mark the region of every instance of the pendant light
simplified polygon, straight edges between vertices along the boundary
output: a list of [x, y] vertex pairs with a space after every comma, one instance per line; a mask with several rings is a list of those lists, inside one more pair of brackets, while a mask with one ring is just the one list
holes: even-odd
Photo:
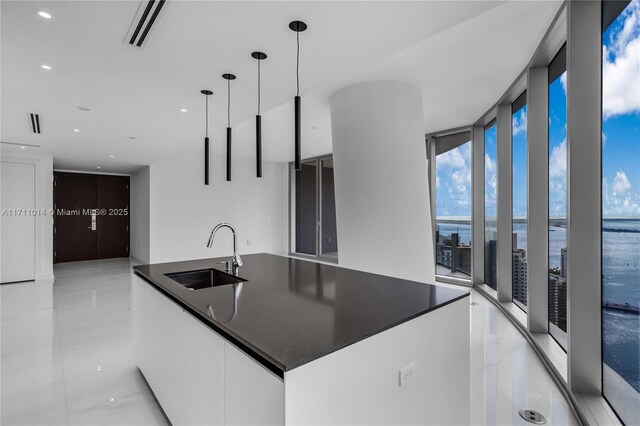
[[232, 74], [226, 73], [221, 76], [227, 80], [228, 94], [228, 102], [227, 106], [228, 112], [227, 140], [226, 166], [226, 181], [231, 181], [231, 164], [232, 142], [232, 130], [230, 124], [230, 84], [231, 80], [235, 80], [236, 76]]
[[210, 158], [209, 149], [208, 124], [208, 97], [214, 93], [210, 90], [204, 89], [199, 92], [205, 96], [205, 128], [204, 151], [205, 160], [204, 165], [204, 184], [209, 186], [209, 156]]
[[262, 169], [261, 124], [260, 106], [261, 98], [261, 61], [267, 58], [266, 54], [262, 52], [254, 52], [250, 55], [257, 60], [257, 104], [256, 127], [256, 177], [262, 177]]
[[294, 114], [295, 126], [294, 130], [295, 132], [294, 138], [295, 138], [295, 170], [301, 170], [301, 99], [299, 93], [299, 57], [300, 49], [299, 34], [307, 29], [307, 25], [301, 21], [293, 21], [289, 24], [289, 28], [296, 33], [296, 95], [294, 99], [294, 104], [295, 110]]

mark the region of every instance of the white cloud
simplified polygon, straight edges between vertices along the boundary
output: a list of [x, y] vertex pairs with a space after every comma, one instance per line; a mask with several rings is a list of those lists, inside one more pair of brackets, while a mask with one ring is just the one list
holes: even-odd
[[521, 133], [526, 133], [527, 127], [527, 115], [524, 110], [520, 110], [520, 113], [514, 115], [512, 121], [512, 136], [515, 136]]
[[453, 149], [441, 154], [436, 157], [436, 167], [440, 170], [444, 168], [460, 168], [465, 166], [466, 162], [464, 153], [462, 147], [458, 147], [460, 148]]
[[485, 176], [485, 213], [490, 216], [495, 216], [497, 195], [497, 188], [496, 161], [486, 154], [485, 155], [485, 170], [484, 168]]
[[[605, 217], [618, 216], [624, 217], [633, 216], [635, 217], [640, 216], [640, 194], [631, 192], [631, 185], [626, 177], [626, 173], [620, 170], [615, 174], [612, 191], [607, 178], [603, 178], [602, 186], [603, 202], [603, 213]], [[616, 186], [624, 191], [616, 191]]]
[[565, 95], [567, 94], [567, 72], [565, 71], [560, 77], [560, 81]]
[[496, 168], [496, 162], [487, 154], [485, 154], [485, 175], [494, 174], [495, 174]]
[[471, 144], [465, 144], [455, 149], [439, 155], [436, 158], [436, 167], [437, 175], [436, 186], [437, 190], [436, 195], [436, 210], [438, 215], [443, 216], [470, 216], [471, 198]]
[[554, 179], [559, 178], [566, 179], [567, 162], [566, 139], [557, 146], [553, 148], [551, 155], [549, 159], [549, 175], [550, 179]]
[[631, 188], [631, 184], [625, 172], [621, 170], [618, 170], [614, 179], [612, 187], [614, 192], [617, 194], [622, 194], [628, 192]]
[[550, 213], [552, 217], [563, 217], [566, 213], [566, 206], [567, 202], [566, 195], [567, 173], [567, 161], [566, 138], [557, 146], [553, 148], [549, 160], [549, 203]]
[[640, 112], [640, 2], [634, 1], [631, 5], [630, 11], [626, 13], [626, 17], [621, 30], [613, 33], [610, 42], [610, 47], [603, 46], [603, 74], [602, 78], [603, 84], [603, 115], [605, 119], [612, 116], [636, 112]]

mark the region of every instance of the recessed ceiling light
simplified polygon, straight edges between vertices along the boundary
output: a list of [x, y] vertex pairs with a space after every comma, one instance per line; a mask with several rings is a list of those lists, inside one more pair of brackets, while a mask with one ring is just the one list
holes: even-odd
[[76, 108], [79, 110], [89, 112], [87, 111], [91, 111], [91, 109], [85, 106], [79, 105]]
[[100, 169], [101, 169], [101, 166], [98, 166], [95, 168]]
[[20, 146], [20, 149], [26, 149], [26, 147], [24, 146]]
[[184, 112], [188, 112], [188, 110], [184, 108], [183, 109], [182, 107], [181, 112], [186, 113]]
[[42, 17], [43, 18], [48, 19], [52, 19], [52, 15], [44, 11], [38, 11], [38, 15]]
[[81, 130], [77, 129], [73, 129], [74, 132], [78, 132]]
[[42, 68], [46, 70], [51, 70], [51, 66], [44, 64], [42, 64], [41, 67]]
[[115, 156], [113, 155], [109, 155], [109, 158], [115, 158]]

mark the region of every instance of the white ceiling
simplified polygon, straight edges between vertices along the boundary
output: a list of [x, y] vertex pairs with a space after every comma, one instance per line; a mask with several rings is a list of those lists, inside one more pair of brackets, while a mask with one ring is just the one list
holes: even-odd
[[[1, 141], [41, 146], [24, 150], [2, 144], [2, 154], [29, 151], [53, 155], [56, 168], [109, 171], [127, 173], [185, 150], [200, 149], [204, 132], [204, 99], [199, 90], [207, 87], [214, 91], [210, 106], [213, 118], [210, 133], [214, 140], [223, 140], [226, 115], [226, 82], [220, 75], [229, 71], [239, 76], [232, 84], [232, 126], [242, 128], [256, 114], [256, 64], [249, 54], [258, 49], [270, 55], [262, 67], [262, 101], [265, 159], [280, 161], [292, 160], [292, 98], [295, 93], [295, 35], [287, 27], [294, 18], [306, 21], [310, 28], [301, 35], [301, 91], [304, 106], [303, 157], [331, 152], [330, 125], [327, 99], [335, 90], [355, 82], [381, 79], [407, 81], [423, 90], [426, 132], [468, 124], [479, 118], [502, 94], [527, 63], [562, 2], [558, 1], [487, 2], [483, 1], [375, 2], [251, 2], [179, 1], [169, 1], [156, 29], [141, 50], [122, 42], [140, 3], [136, 1], [19, 1], [1, 3]], [[32, 135], [28, 119], [30, 111], [41, 114], [42, 135]], [[246, 142], [234, 148], [234, 155], [253, 156], [252, 144]], [[46, 20], [38, 16], [39, 9], [51, 13], [54, 19]], [[91, 107], [90, 113], [77, 110], [77, 105]], [[44, 71], [39, 65], [48, 63], [53, 69]]]

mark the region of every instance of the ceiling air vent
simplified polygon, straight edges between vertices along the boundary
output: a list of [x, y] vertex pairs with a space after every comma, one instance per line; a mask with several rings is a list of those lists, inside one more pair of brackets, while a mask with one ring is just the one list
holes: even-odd
[[39, 116], [38, 114], [30, 113], [30, 121], [33, 133], [37, 134], [41, 134]]
[[129, 30], [124, 41], [127, 43], [134, 46], [141, 47], [153, 31], [154, 25], [158, 20], [161, 12], [167, 0], [142, 0]]

